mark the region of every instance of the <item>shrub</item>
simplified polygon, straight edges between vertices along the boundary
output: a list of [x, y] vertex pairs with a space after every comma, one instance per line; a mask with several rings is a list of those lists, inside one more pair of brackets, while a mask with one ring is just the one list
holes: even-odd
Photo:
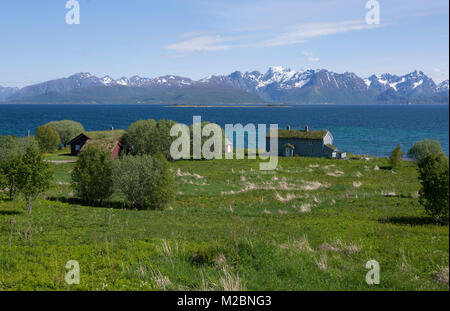
[[72, 185], [78, 197], [83, 201], [91, 205], [98, 202], [102, 206], [104, 201], [110, 198], [113, 192], [113, 179], [112, 175], [113, 169], [113, 161], [110, 154], [92, 146], [88, 146], [85, 151], [81, 153], [77, 160], [76, 165], [72, 173]]
[[46, 124], [54, 128], [58, 133], [60, 137], [60, 143], [66, 146], [70, 140], [71, 140], [77, 136], [85, 131], [84, 128], [81, 123], [75, 121], [69, 120], [63, 120], [59, 121], [53, 121]]
[[149, 149], [148, 149], [152, 139], [151, 134], [157, 122], [152, 119], [146, 120], [139, 120], [131, 124], [128, 128], [127, 132], [124, 137], [124, 146], [127, 153], [134, 155], [138, 155], [149, 154]]
[[392, 151], [390, 159], [390, 163], [393, 170], [400, 168], [402, 164], [402, 161], [404, 154], [401, 149], [401, 147], [399, 143], [396, 148]]
[[424, 156], [428, 154], [439, 154], [443, 153], [443, 151], [441, 145], [438, 140], [430, 139], [425, 139], [423, 140], [415, 143], [409, 150], [407, 154], [409, 158], [417, 160]]
[[420, 158], [418, 162], [418, 166], [419, 178], [421, 185], [419, 201], [429, 215], [431, 215], [436, 221], [448, 224], [449, 220], [449, 163], [448, 159], [444, 154], [440, 153], [441, 154], [428, 154]]
[[37, 128], [36, 129], [36, 138], [41, 148], [44, 152], [51, 152], [57, 149], [58, 146], [60, 145], [61, 141], [60, 137], [57, 131], [51, 126], [47, 125], [44, 125]]
[[0, 174], [2, 177], [0, 183], [0, 190], [3, 190], [6, 186], [9, 190], [9, 197], [12, 201], [16, 193], [17, 187], [17, 179], [18, 169], [21, 163], [23, 155], [24, 155], [28, 147], [32, 147], [33, 146], [37, 148], [39, 147], [37, 141], [32, 137], [23, 138], [19, 138], [12, 136], [5, 136], [0, 138]]
[[152, 119], [148, 120], [140, 120], [130, 125], [124, 139], [125, 148], [127, 152], [133, 155], [156, 155], [156, 153], [160, 152], [164, 155], [166, 159], [171, 159], [170, 152], [171, 143], [177, 138], [170, 136], [170, 129], [176, 122], [169, 120], [160, 120], [157, 122]]
[[156, 209], [160, 208], [164, 208], [173, 201], [175, 197], [176, 189], [176, 185], [173, 174], [170, 168], [170, 166], [164, 155], [160, 152], [158, 152], [155, 157], [155, 173], [158, 177], [155, 187], [154, 195], [152, 196], [151, 205]]
[[53, 175], [49, 163], [45, 162], [40, 149], [35, 145], [30, 145], [27, 149], [20, 162], [17, 169], [17, 189], [25, 198], [29, 217], [31, 215], [32, 207], [32, 202], [43, 192], [49, 188], [51, 179]]
[[160, 153], [153, 157], [149, 155], [127, 156], [122, 157], [115, 167], [114, 178], [117, 189], [122, 192], [133, 207], [140, 209], [160, 209], [165, 207], [173, 200], [175, 193], [175, 183], [167, 161], [163, 155]]

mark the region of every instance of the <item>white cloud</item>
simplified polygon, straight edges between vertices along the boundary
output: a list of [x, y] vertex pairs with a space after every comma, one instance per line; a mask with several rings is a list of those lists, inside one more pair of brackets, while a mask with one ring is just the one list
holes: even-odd
[[303, 24], [292, 27], [292, 30], [278, 35], [262, 43], [263, 46], [280, 46], [306, 42], [313, 38], [358, 30], [369, 29], [375, 28], [380, 25], [369, 25], [363, 21], [342, 21], [340, 22], [318, 23]]
[[305, 51], [304, 50], [303, 55], [307, 56], [307, 60], [312, 62], [316, 62], [321, 60], [320, 59], [319, 57], [314, 57], [314, 53], [310, 51]]
[[240, 38], [236, 37], [224, 37], [217, 35], [216, 36], [210, 35], [203, 36], [199, 36], [195, 37], [176, 43], [165, 46], [166, 49], [173, 50], [179, 52], [201, 52], [214, 51], [227, 50], [232, 48], [232, 45], [227, 45], [222, 43], [234, 41]]
[[[167, 45], [164, 48], [182, 53], [195, 52], [203, 52], [227, 50], [235, 48], [250, 47], [266, 47], [290, 45], [305, 42], [313, 38], [341, 33], [358, 30], [371, 29], [380, 25], [369, 25], [363, 21], [350, 20], [349, 21], [318, 23], [312, 23], [296, 25], [289, 28], [290, 30], [283, 32], [282, 31], [274, 32], [270, 35], [263, 31], [265, 28], [261, 27], [243, 28], [238, 31], [248, 33], [244, 36], [235, 36], [231, 35], [227, 36], [208, 34], [200, 32], [190, 32], [182, 34], [180, 42]], [[310, 58], [310, 61], [319, 61], [319, 58], [313, 56], [312, 52], [306, 51], [302, 53]], [[245, 43], [239, 42], [243, 39], [247, 39]]]

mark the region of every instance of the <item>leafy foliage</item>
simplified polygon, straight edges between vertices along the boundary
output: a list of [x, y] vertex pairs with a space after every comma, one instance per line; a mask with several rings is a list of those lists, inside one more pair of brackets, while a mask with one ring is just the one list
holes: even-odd
[[110, 154], [91, 146], [89, 146], [85, 151], [80, 154], [77, 162], [72, 174], [72, 185], [75, 190], [77, 196], [81, 197], [81, 200], [91, 205], [97, 202], [101, 205], [105, 202], [104, 201], [110, 198], [113, 192], [113, 180], [112, 176], [113, 168], [113, 161]]
[[449, 159], [442, 153], [435, 154], [429, 153], [419, 159], [418, 165], [419, 179], [422, 187], [419, 192], [420, 196], [419, 200], [427, 212], [429, 214], [438, 221], [444, 223], [448, 224], [449, 220]]
[[36, 135], [35, 135], [38, 142], [44, 152], [51, 152], [56, 150], [59, 145], [61, 141], [61, 139], [59, 135], [57, 130], [53, 127], [48, 125], [44, 125], [37, 128], [36, 129]]
[[2, 176], [0, 179], [0, 191], [7, 187], [9, 191], [9, 198], [12, 200], [15, 196], [17, 188], [17, 178], [18, 170], [21, 164], [22, 158], [26, 151], [28, 147], [33, 146], [37, 148], [38, 144], [33, 137], [22, 138], [18, 138], [14, 136], [5, 136], [0, 138], [0, 175]]
[[140, 209], [161, 209], [168, 205], [174, 199], [175, 193], [175, 183], [167, 161], [164, 155], [159, 153], [154, 157], [149, 155], [125, 156], [117, 162], [114, 173], [114, 177], [116, 188], [124, 194], [128, 202], [134, 207]]
[[130, 125], [124, 139], [126, 150], [133, 155], [155, 155], [160, 151], [167, 159], [171, 160], [170, 151], [171, 143], [177, 138], [170, 136], [170, 129], [176, 122], [169, 120], [162, 120], [156, 121], [152, 119], [147, 120], [140, 120]]
[[61, 145], [62, 143], [65, 147], [68, 143], [68, 142], [77, 136], [85, 131], [84, 128], [81, 123], [75, 121], [69, 120], [62, 120], [60, 121], [53, 121], [46, 124], [52, 127], [57, 131], [59, 135], [61, 140]]
[[32, 202], [43, 192], [49, 188], [52, 177], [52, 171], [48, 162], [45, 162], [40, 149], [35, 145], [30, 145], [26, 150], [19, 163], [17, 171], [17, 190], [25, 197], [28, 211], [28, 215], [31, 215], [32, 207]]
[[443, 151], [440, 142], [436, 140], [432, 139], [425, 139], [423, 140], [418, 142], [413, 145], [409, 150], [407, 154], [408, 157], [417, 160], [424, 156], [428, 154], [439, 154], [443, 153]]
[[396, 148], [392, 151], [390, 159], [390, 163], [393, 170], [400, 168], [402, 164], [402, 161], [404, 154], [401, 149], [401, 147], [399, 143]]
[[154, 128], [156, 124], [156, 121], [152, 119], [146, 120], [139, 120], [133, 123], [129, 126], [124, 138], [124, 142], [125, 148], [127, 152], [133, 155], [138, 155], [149, 154], [149, 152], [152, 139], [152, 133]]

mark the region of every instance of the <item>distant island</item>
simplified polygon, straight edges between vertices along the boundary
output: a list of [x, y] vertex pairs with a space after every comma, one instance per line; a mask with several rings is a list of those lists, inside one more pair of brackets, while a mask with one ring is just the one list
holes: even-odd
[[216, 108], [214, 107], [221, 108], [252, 108], [265, 107], [286, 108], [292, 107], [292, 106], [281, 104], [270, 104], [272, 103], [264, 104], [253, 104], [243, 103], [241, 104], [225, 104], [205, 105], [201, 105], [181, 104], [177, 104], [167, 105], [164, 107], [178, 107], [193, 108], [197, 107], [202, 108]]

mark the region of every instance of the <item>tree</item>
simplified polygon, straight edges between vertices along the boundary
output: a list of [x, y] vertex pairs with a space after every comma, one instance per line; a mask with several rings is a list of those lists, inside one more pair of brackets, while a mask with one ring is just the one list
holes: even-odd
[[140, 120], [130, 125], [124, 139], [125, 148], [127, 152], [133, 155], [156, 155], [156, 153], [161, 152], [167, 159], [171, 159], [170, 152], [171, 143], [177, 138], [170, 136], [170, 130], [175, 123], [174, 121], [168, 120], [160, 120], [157, 122], [152, 119], [148, 120]]
[[164, 155], [159, 153], [154, 157], [147, 155], [140, 155], [134, 156], [128, 155], [121, 158], [116, 164], [114, 175], [115, 184], [116, 188], [124, 194], [130, 204], [134, 207], [140, 209], [161, 209], [168, 205], [173, 199], [175, 195], [175, 183], [167, 161]]
[[85, 131], [85, 130], [82, 124], [78, 122], [70, 120], [63, 120], [59, 121], [53, 121], [46, 124], [52, 127], [57, 131], [59, 135], [61, 140], [61, 144], [63, 144], [65, 148], [69, 142], [74, 138]]
[[39, 146], [34, 137], [18, 138], [14, 136], [5, 136], [0, 138], [0, 173], [3, 177], [2, 180], [1, 189], [8, 188], [10, 201], [14, 198], [17, 188], [17, 176], [19, 167], [21, 164], [22, 158], [26, 151], [30, 147], [34, 147], [38, 148]]
[[419, 159], [418, 164], [419, 179], [421, 184], [421, 188], [419, 192], [419, 202], [425, 208], [426, 212], [439, 222], [448, 224], [449, 220], [449, 159], [442, 153], [437, 154], [427, 154]]
[[76, 165], [72, 173], [72, 185], [77, 195], [85, 202], [91, 205], [97, 202], [101, 205], [103, 205], [104, 201], [110, 198], [113, 192], [113, 179], [112, 175], [113, 171], [113, 161], [110, 154], [93, 146], [88, 146], [85, 151], [80, 154], [76, 163]]
[[443, 153], [443, 151], [441, 145], [438, 140], [430, 139], [425, 139], [423, 140], [415, 143], [409, 150], [407, 154], [409, 158], [417, 160], [424, 156], [428, 154], [439, 154]]
[[158, 152], [155, 157], [155, 173], [157, 176], [157, 182], [156, 182], [154, 194], [151, 198], [151, 205], [156, 209], [163, 209], [174, 200], [176, 192], [176, 185], [173, 174], [170, 168], [170, 165], [165, 156], [160, 152]]
[[52, 126], [46, 125], [44, 125], [37, 128], [36, 129], [36, 138], [39, 143], [39, 144], [44, 152], [51, 152], [57, 149], [57, 148], [61, 142], [60, 136], [59, 135], [57, 131]]
[[390, 159], [390, 163], [393, 170], [400, 168], [404, 154], [401, 149], [401, 147], [399, 143], [396, 148], [392, 151]]
[[172, 127], [176, 122], [169, 120], [159, 120], [156, 124], [153, 135], [154, 139], [153, 138], [153, 143], [151, 147], [150, 154], [155, 155], [160, 153], [168, 160], [172, 160], [170, 153], [170, 147], [173, 142], [177, 137], [170, 136], [170, 131]]
[[32, 209], [32, 202], [43, 192], [49, 188], [52, 175], [49, 163], [45, 162], [40, 149], [35, 145], [31, 145], [27, 149], [20, 162], [17, 172], [17, 190], [25, 197], [28, 214], [30, 217]]
[[124, 147], [127, 153], [134, 155], [141, 155], [150, 154], [151, 147], [152, 143], [152, 136], [153, 130], [156, 125], [156, 121], [152, 119], [146, 120], [139, 120], [131, 124], [128, 129], [124, 137]]

